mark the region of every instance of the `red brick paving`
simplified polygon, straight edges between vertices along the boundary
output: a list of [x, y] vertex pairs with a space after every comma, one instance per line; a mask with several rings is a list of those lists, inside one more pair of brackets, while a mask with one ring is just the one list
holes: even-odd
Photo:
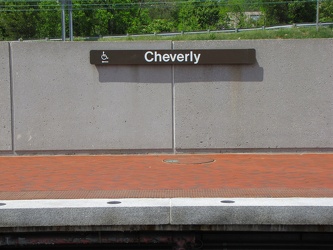
[[108, 198], [191, 197], [333, 197], [333, 154], [208, 154], [206, 155], [119, 155], [87, 156], [6, 156], [0, 157], [0, 200], [13, 199]]

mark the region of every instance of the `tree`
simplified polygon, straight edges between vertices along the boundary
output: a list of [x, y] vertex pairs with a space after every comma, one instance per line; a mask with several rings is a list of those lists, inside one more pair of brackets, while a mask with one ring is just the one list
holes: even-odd
[[288, 4], [288, 15], [289, 23], [296, 23], [311, 22], [315, 22], [316, 18], [316, 3], [314, 2], [302, 2], [304, 3], [298, 2], [293, 2]]
[[35, 38], [37, 37], [36, 28], [38, 20], [38, 14], [37, 9], [38, 11], [38, 6], [33, 2], [16, 2], [12, 1], [10, 2], [3, 2], [2, 7], [3, 11], [1, 13], [0, 26], [4, 37], [8, 39], [15, 40], [22, 38], [24, 39]]
[[[176, 26], [178, 15], [178, 7], [177, 3], [173, 0], [161, 0], [145, 5], [146, 8], [141, 10], [141, 15], [138, 21], [141, 22], [142, 26], [138, 28], [136, 33], [151, 33], [170, 32], [176, 30]], [[136, 27], [131, 26], [134, 28]]]
[[311, 2], [295, 0], [282, 0], [278, 1], [274, 0], [263, 0], [263, 11], [265, 15], [266, 25], [287, 24], [306, 22], [314, 22], [316, 17], [316, 2]]
[[275, 0], [263, 0], [263, 4], [262, 11], [264, 12], [265, 18], [265, 25], [285, 24], [289, 22], [288, 17], [288, 4], [286, 1], [282, 1], [278, 2]]
[[333, 1], [331, 0], [323, 0], [321, 1], [320, 10], [320, 22], [332, 22], [333, 20]]
[[60, 37], [61, 35], [61, 15], [60, 6], [58, 2], [47, 0], [49, 1], [42, 1], [38, 3], [38, 20], [36, 28], [37, 37], [40, 38], [53, 38]]
[[218, 25], [220, 18], [220, 10], [218, 5], [216, 1], [210, 0], [200, 2], [194, 0], [183, 3], [179, 11], [178, 18], [179, 26], [178, 24], [178, 29], [183, 30], [190, 30], [211, 29], [215, 29]]
[[[108, 34], [108, 28], [107, 24], [109, 19], [111, 19], [112, 15], [109, 10], [108, 7], [111, 1], [89, 0], [87, 1], [73, 1], [73, 26], [74, 36], [93, 36], [104, 35]], [[99, 3], [104, 8], [95, 8]]]
[[246, 18], [245, 13], [246, 9], [245, 0], [228, 0], [228, 9], [230, 21], [233, 27], [242, 27], [246, 26]]

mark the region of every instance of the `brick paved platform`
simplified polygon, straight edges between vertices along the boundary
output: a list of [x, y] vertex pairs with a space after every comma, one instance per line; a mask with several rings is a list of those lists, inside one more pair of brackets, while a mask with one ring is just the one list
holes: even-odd
[[0, 169], [1, 173], [0, 188], [0, 200], [58, 199], [131, 198], [171, 198], [184, 197], [195, 198], [234, 197], [280, 198], [293, 197], [333, 197], [333, 154], [207, 154], [203, 155], [130, 155], [76, 156], [0, 156]]

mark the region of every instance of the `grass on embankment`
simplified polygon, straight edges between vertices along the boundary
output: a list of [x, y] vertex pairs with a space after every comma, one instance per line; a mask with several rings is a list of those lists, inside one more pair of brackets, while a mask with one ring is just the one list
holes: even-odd
[[333, 38], [333, 27], [320, 27], [318, 31], [313, 27], [309, 27], [307, 28], [287, 28], [275, 30], [266, 30], [244, 31], [237, 32], [231, 33], [211, 33], [213, 32], [202, 34], [187, 34], [172, 36], [162, 36], [158, 35], [137, 36], [118, 37], [102, 38], [98, 41], [112, 41], [127, 40], [131, 41], [154, 40], [172, 40], [176, 41], [183, 40], [240, 40], [263, 39], [297, 39], [320, 38]]

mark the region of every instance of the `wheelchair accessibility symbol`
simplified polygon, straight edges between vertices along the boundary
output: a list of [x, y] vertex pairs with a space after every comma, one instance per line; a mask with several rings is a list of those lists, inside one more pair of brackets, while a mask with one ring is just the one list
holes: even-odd
[[108, 63], [108, 61], [109, 57], [106, 55], [104, 51], [103, 52], [101, 56], [102, 62], [103, 63]]

